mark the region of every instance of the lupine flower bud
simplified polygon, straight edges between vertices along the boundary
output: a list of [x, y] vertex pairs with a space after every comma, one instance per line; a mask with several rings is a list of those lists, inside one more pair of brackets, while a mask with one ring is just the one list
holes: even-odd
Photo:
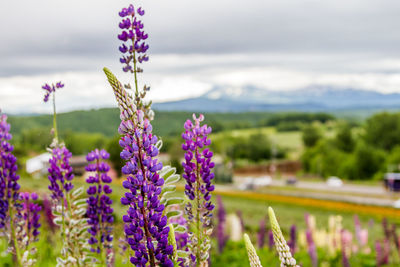
[[251, 267], [262, 267], [261, 263], [254, 247], [252, 244], [250, 239], [248, 235], [246, 234], [244, 234], [244, 239], [247, 252]]
[[274, 210], [270, 207], [269, 206], [268, 211], [269, 217], [275, 243], [275, 246], [278, 252], [282, 267], [297, 266], [296, 261], [292, 256], [290, 249], [285, 240], [282, 233], [279, 225], [275, 216]]
[[49, 174], [48, 178], [50, 182], [49, 189], [52, 193], [51, 197], [54, 201], [59, 202], [64, 198], [64, 194], [72, 190], [73, 186], [71, 182], [74, 177], [73, 170], [69, 163], [69, 159], [73, 156], [65, 146], [53, 148], [52, 152], [52, 156], [49, 160], [50, 167], [48, 170]]
[[0, 113], [0, 228], [4, 228], [10, 218], [9, 217], [9, 209], [15, 205], [15, 203], [18, 199], [18, 190], [20, 189], [20, 185], [18, 183], [19, 177], [16, 173], [17, 169], [16, 158], [12, 153], [14, 148], [9, 142], [13, 136], [9, 133], [10, 129], [10, 124], [7, 123], [7, 116]]
[[89, 163], [85, 169], [90, 172], [94, 172], [94, 174], [88, 177], [86, 181], [90, 186], [87, 191], [88, 196], [87, 201], [88, 205], [86, 215], [88, 218], [88, 223], [90, 227], [87, 231], [92, 235], [88, 241], [92, 247], [92, 251], [102, 254], [105, 249], [106, 257], [108, 260], [107, 253], [112, 247], [112, 242], [113, 238], [112, 233], [112, 225], [114, 221], [113, 210], [111, 206], [113, 202], [108, 195], [112, 192], [112, 191], [108, 184], [111, 183], [111, 178], [106, 174], [110, 169], [109, 165], [103, 161], [109, 159], [109, 154], [104, 149], [102, 150], [95, 149], [95, 150], [89, 153], [86, 158]]

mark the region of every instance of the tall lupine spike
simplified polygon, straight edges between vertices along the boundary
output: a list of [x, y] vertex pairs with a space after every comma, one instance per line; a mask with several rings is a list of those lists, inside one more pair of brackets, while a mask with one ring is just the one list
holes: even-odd
[[266, 229], [266, 221], [264, 217], [260, 222], [260, 228], [257, 235], [257, 244], [259, 248], [263, 248], [265, 243]]
[[18, 213], [19, 204], [18, 202], [20, 185], [18, 183], [19, 177], [16, 172], [17, 170], [16, 157], [12, 154], [14, 147], [8, 142], [12, 139], [12, 135], [9, 133], [11, 126], [7, 122], [7, 116], [0, 111], [0, 229], [3, 229], [10, 245], [10, 249], [15, 255], [17, 260], [16, 265], [20, 267], [21, 261], [21, 255], [17, 240], [17, 237], [15, 229], [18, 222], [16, 214]]
[[24, 193], [20, 193], [20, 200], [22, 205], [17, 216], [19, 219], [17, 223], [16, 229], [18, 244], [21, 250], [22, 257], [21, 262], [22, 266], [31, 266], [35, 265], [36, 261], [33, 254], [36, 254], [36, 248], [29, 245], [38, 240], [39, 230], [41, 225], [39, 222], [41, 208], [38, 204], [34, 202], [38, 199], [38, 195], [35, 193], [30, 194], [26, 192]]
[[50, 182], [48, 188], [52, 193], [51, 197], [56, 204], [65, 203], [66, 199], [66, 194], [72, 190], [73, 186], [72, 181], [74, 177], [73, 170], [69, 162], [72, 154], [66, 147], [61, 145], [62, 146], [57, 146], [51, 150], [52, 152], [52, 156], [49, 160], [50, 166], [48, 170], [49, 173], [48, 178]]
[[288, 245], [289, 245], [292, 255], [293, 255], [296, 249], [297, 232], [297, 228], [295, 224], [293, 224], [290, 229], [290, 240], [288, 241]]
[[94, 173], [85, 180], [90, 185], [87, 191], [88, 196], [87, 201], [88, 207], [87, 205], [86, 217], [88, 217], [88, 224], [91, 226], [88, 230], [91, 236], [88, 241], [92, 247], [92, 251], [99, 254], [100, 262], [108, 266], [111, 262], [109, 261], [113, 258], [112, 247], [112, 242], [113, 238], [112, 231], [112, 225], [114, 221], [113, 212], [111, 206], [113, 202], [108, 195], [113, 192], [109, 185], [112, 181], [110, 176], [106, 175], [110, 169], [109, 165], [103, 161], [108, 159], [110, 155], [107, 151], [95, 149], [94, 151], [89, 152], [86, 158], [89, 164], [85, 167], [86, 171]]
[[270, 206], [268, 209], [269, 218], [274, 238], [275, 246], [278, 252], [280, 261], [281, 261], [281, 267], [297, 266], [296, 261], [292, 256], [290, 249], [285, 240], [282, 233], [274, 212], [272, 208]]
[[125, 233], [128, 239], [131, 249], [135, 251], [135, 255], [130, 258], [131, 262], [137, 266], [145, 266], [149, 264], [152, 266], [160, 265], [165, 266], [173, 266], [172, 262], [169, 258], [173, 251], [173, 247], [168, 244], [168, 233], [170, 229], [167, 225], [167, 216], [163, 215], [165, 207], [160, 201], [159, 197], [162, 191], [162, 186], [165, 180], [160, 177], [158, 173], [162, 168], [162, 164], [156, 157], [158, 154], [158, 150], [155, 145], [158, 140], [156, 136], [152, 134], [152, 127], [148, 119], [144, 118], [143, 111], [137, 110], [137, 122], [136, 126], [131, 120], [122, 121], [120, 128], [124, 134], [119, 143], [123, 149], [121, 153], [121, 158], [127, 162], [121, 171], [129, 177], [123, 182], [123, 187], [129, 190], [121, 199], [121, 203], [129, 207], [126, 215], [122, 216], [125, 224]]
[[246, 249], [247, 251], [250, 264], [251, 267], [262, 267], [261, 263], [254, 247], [248, 235], [246, 234], [244, 234], [244, 238]]
[[226, 231], [226, 212], [220, 195], [217, 195], [217, 202], [218, 206], [217, 215], [218, 222], [217, 229], [217, 235], [218, 247], [219, 253], [222, 253], [228, 239], [228, 237], [225, 231]]
[[9, 123], [7, 123], [7, 116], [0, 111], [0, 228], [3, 228], [7, 225], [10, 218], [10, 209], [14, 207], [17, 200], [18, 200], [19, 194], [20, 185], [18, 183], [19, 177], [20, 176], [16, 174], [17, 170], [16, 157], [12, 154], [14, 147], [8, 142], [12, 139], [12, 135], [9, 132], [11, 127]]
[[185, 131], [181, 136], [185, 141], [181, 148], [185, 151], [185, 160], [182, 164], [184, 171], [183, 178], [186, 180], [185, 191], [188, 201], [185, 210], [190, 228], [193, 232], [190, 233], [189, 250], [191, 254], [191, 259], [195, 258], [197, 266], [207, 266], [208, 262], [210, 245], [210, 236], [212, 232], [211, 223], [212, 212], [214, 207], [211, 201], [211, 193], [214, 189], [212, 182], [214, 175], [211, 170], [215, 165], [211, 160], [213, 153], [206, 147], [210, 145], [212, 141], [207, 137], [211, 132], [211, 128], [206, 125], [200, 125], [204, 118], [201, 113], [198, 119], [193, 113], [194, 125], [191, 120], [187, 120], [184, 125]]

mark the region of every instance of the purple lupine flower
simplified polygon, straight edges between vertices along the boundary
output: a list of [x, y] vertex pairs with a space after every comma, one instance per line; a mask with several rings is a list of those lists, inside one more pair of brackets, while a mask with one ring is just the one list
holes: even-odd
[[52, 210], [53, 204], [51, 200], [46, 196], [43, 198], [42, 205], [43, 203], [43, 210], [46, 220], [48, 226], [51, 231], [54, 232], [57, 227], [57, 226], [54, 222], [54, 216]]
[[[127, 161], [121, 172], [129, 176], [123, 183], [124, 188], [129, 190], [121, 200], [121, 204], [129, 206], [127, 214], [122, 217], [125, 224], [124, 230], [129, 244], [135, 253], [129, 260], [137, 266], [146, 266], [146, 264], [153, 266], [159, 265], [166, 266], [173, 266], [172, 262], [169, 258], [173, 251], [172, 245], [168, 245], [168, 238], [169, 228], [167, 225], [167, 217], [163, 215], [164, 205], [160, 203], [160, 196], [164, 180], [160, 177], [158, 173], [162, 168], [162, 164], [156, 157], [158, 154], [158, 150], [155, 145], [158, 140], [156, 136], [152, 134], [152, 127], [149, 120], [145, 118], [142, 110], [136, 110], [137, 120], [135, 124], [130, 120], [122, 121], [119, 129], [124, 135], [119, 142], [123, 150], [121, 153], [121, 158]], [[155, 245], [152, 241], [157, 241]]]
[[98, 253], [102, 254], [103, 248], [105, 248], [106, 256], [108, 251], [112, 248], [112, 243], [113, 238], [112, 233], [112, 225], [114, 221], [112, 205], [112, 201], [108, 195], [113, 192], [108, 184], [113, 180], [106, 174], [110, 169], [109, 165], [101, 160], [107, 160], [110, 156], [108, 151], [95, 149], [94, 151], [89, 152], [86, 158], [89, 163], [85, 168], [87, 172], [94, 172], [94, 175], [89, 176], [85, 181], [90, 185], [87, 191], [88, 196], [87, 201], [88, 205], [86, 215], [88, 218], [88, 223], [90, 227], [87, 231], [92, 235], [88, 241], [91, 246], [92, 244], [92, 251]]
[[297, 228], [295, 224], [293, 224], [290, 229], [290, 239], [287, 244], [288, 244], [289, 247], [292, 255], [295, 253], [296, 249], [297, 232]]
[[69, 192], [73, 188], [73, 184], [71, 182], [74, 177], [73, 170], [69, 163], [70, 158], [72, 157], [72, 153], [65, 147], [55, 147], [52, 151], [52, 156], [49, 160], [50, 166], [48, 170], [49, 174], [48, 178], [50, 182], [49, 189], [52, 193], [51, 197], [54, 201], [59, 202], [64, 198], [65, 193]]
[[18, 199], [20, 186], [18, 183], [19, 177], [16, 173], [17, 169], [16, 158], [12, 153], [14, 147], [8, 142], [12, 139], [12, 135], [9, 133], [10, 129], [10, 124], [7, 123], [7, 116], [0, 113], [0, 228], [4, 228], [8, 220], [10, 207], [13, 207]]
[[308, 252], [311, 259], [312, 265], [314, 267], [318, 266], [318, 260], [315, 243], [314, 243], [311, 230], [309, 229], [307, 229], [306, 232], [306, 239], [308, 247]]
[[350, 253], [352, 249], [352, 235], [350, 231], [342, 229], [341, 232], [341, 240], [342, 252], [341, 250], [342, 258], [342, 263], [343, 267], [350, 267], [349, 256]]
[[217, 217], [218, 221], [217, 230], [217, 235], [218, 247], [219, 253], [222, 253], [228, 239], [228, 237], [225, 232], [226, 220], [226, 212], [220, 195], [217, 195], [217, 200], [218, 206]]
[[[195, 193], [201, 193], [204, 200], [204, 208], [209, 211], [213, 210], [214, 206], [211, 202], [211, 193], [215, 188], [211, 182], [215, 175], [210, 171], [215, 165], [211, 160], [213, 153], [209, 149], [204, 147], [211, 145], [211, 140], [207, 137], [211, 132], [211, 128], [206, 125], [200, 126], [200, 122], [204, 120], [204, 116], [201, 113], [198, 119], [193, 113], [194, 124], [189, 120], [187, 120], [184, 126], [186, 131], [181, 135], [185, 142], [182, 146], [182, 150], [186, 151], [185, 156], [185, 161], [182, 165], [184, 169], [183, 177], [186, 181], [185, 189], [185, 193], [190, 200], [194, 200], [197, 197]], [[201, 177], [196, 177], [198, 172]]]
[[148, 38], [148, 34], [143, 31], [144, 26], [141, 20], [140, 21], [140, 16], [144, 16], [145, 11], [140, 7], [136, 10], [132, 4], [127, 8], [123, 8], [119, 15], [122, 19], [119, 25], [121, 32], [117, 38], [123, 42], [121, 46], [119, 47], [119, 51], [123, 54], [119, 61], [124, 64], [123, 71], [126, 72], [140, 72], [141, 70], [136, 67], [137, 62], [141, 63], [149, 60], [149, 58], [146, 53], [149, 47], [150, 46], [144, 42]]
[[378, 267], [389, 263], [390, 245], [389, 240], [385, 239], [383, 242], [383, 247], [380, 241], [376, 241], [375, 243], [376, 257], [376, 266], [378, 266]]
[[50, 85], [46, 83], [46, 84], [42, 86], [42, 89], [46, 90], [44, 98], [44, 102], [46, 102], [48, 101], [51, 94], [57, 90], [55, 89], [59, 89], [64, 87], [64, 84], [60, 83], [62, 82], [58, 82], [54, 85], [55, 84]]
[[274, 244], [275, 244], [274, 239], [273, 232], [274, 231], [270, 230], [268, 232], [268, 246], [269, 250], [273, 250]]
[[40, 233], [39, 229], [41, 225], [39, 222], [40, 216], [39, 212], [41, 211], [41, 207], [39, 204], [32, 202], [38, 200], [38, 195], [34, 192], [30, 194], [27, 192], [23, 192], [25, 193], [20, 193], [20, 200], [22, 203], [22, 208], [20, 211], [20, 213], [24, 222], [24, 228], [25, 234], [27, 238], [27, 245], [33, 241], [37, 241], [37, 237]]
[[266, 221], [264, 217], [260, 222], [259, 229], [257, 236], [257, 243], [259, 248], [263, 248], [265, 243], [266, 229]]
[[184, 171], [182, 177], [186, 180], [185, 193], [189, 200], [185, 210], [188, 216], [189, 224], [193, 224], [196, 229], [197, 236], [192, 235], [193, 239], [191, 241], [192, 245], [191, 258], [196, 260], [198, 264], [201, 257], [205, 262], [208, 258], [208, 251], [202, 243], [209, 242], [209, 236], [212, 230], [206, 231], [207, 228], [210, 228], [212, 212], [214, 206], [211, 201], [211, 193], [215, 188], [212, 182], [214, 175], [211, 170], [215, 165], [211, 160], [213, 153], [206, 147], [210, 145], [211, 141], [208, 137], [212, 129], [205, 124], [201, 127], [200, 123], [205, 119], [201, 113], [198, 119], [193, 113], [194, 125], [191, 120], [187, 120], [184, 125], [185, 131], [181, 137], [186, 141], [182, 144], [182, 148], [185, 152], [185, 160], [182, 164]]

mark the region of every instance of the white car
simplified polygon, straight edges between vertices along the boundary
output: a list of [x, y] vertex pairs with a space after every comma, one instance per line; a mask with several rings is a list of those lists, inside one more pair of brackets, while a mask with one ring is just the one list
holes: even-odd
[[343, 181], [339, 178], [335, 176], [330, 176], [332, 177], [329, 177], [326, 181], [327, 186], [332, 187], [336, 187], [336, 188], [344, 186], [343, 185]]
[[400, 209], [400, 199], [396, 200], [398, 201], [394, 201], [393, 206], [395, 208]]

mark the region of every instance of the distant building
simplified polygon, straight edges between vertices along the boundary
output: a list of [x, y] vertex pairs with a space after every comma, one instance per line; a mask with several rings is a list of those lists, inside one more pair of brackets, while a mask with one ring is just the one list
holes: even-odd
[[[51, 157], [51, 153], [44, 153], [37, 156], [31, 158], [26, 161], [26, 170], [28, 174], [30, 174], [35, 177], [46, 176], [48, 172], [49, 164], [48, 162]], [[73, 169], [73, 173], [76, 175], [80, 176], [84, 174], [85, 172], [85, 166], [87, 165], [86, 158], [85, 156], [72, 156], [70, 160], [70, 165]]]
[[51, 153], [44, 153], [29, 159], [26, 162], [26, 169], [27, 173], [37, 177], [46, 174], [49, 166], [48, 162], [51, 157]]

